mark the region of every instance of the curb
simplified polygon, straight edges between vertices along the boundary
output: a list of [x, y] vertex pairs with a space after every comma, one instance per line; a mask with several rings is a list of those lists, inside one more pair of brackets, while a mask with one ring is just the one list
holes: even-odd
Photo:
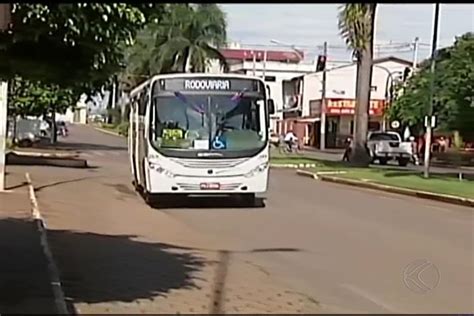
[[32, 216], [37, 226], [38, 231], [40, 234], [40, 241], [42, 248], [44, 254], [46, 258], [48, 266], [48, 271], [51, 282], [50, 283], [54, 297], [55, 305], [58, 314], [64, 314], [68, 315], [70, 314], [68, 310], [67, 305], [60, 281], [59, 274], [58, 270], [53, 258], [48, 242], [47, 237], [46, 224], [41, 216], [38, 204], [35, 193], [35, 190], [28, 172], [25, 175], [28, 184], [29, 190], [29, 194], [32, 205]]
[[430, 163], [430, 167], [431, 166], [439, 168], [446, 168], [459, 169], [459, 170], [471, 172], [474, 171], [474, 166], [462, 166], [449, 164], [435, 163]]
[[314, 179], [318, 179], [322, 181], [367, 188], [382, 191], [409, 196], [426, 199], [458, 205], [470, 207], [474, 207], [474, 200], [472, 199], [457, 197], [449, 195], [438, 194], [424, 191], [418, 191], [404, 188], [400, 188], [379, 184], [367, 182], [351, 179], [347, 179], [316, 174], [301, 170], [297, 170], [297, 174], [301, 176], [305, 176], [309, 177], [310, 173]]
[[94, 129], [95, 129], [106, 134], [107, 134], [119, 137], [124, 137], [124, 136], [118, 133], [111, 131], [109, 131], [109, 130], [98, 127], [94, 127]]
[[318, 166], [315, 164], [310, 163], [292, 164], [277, 164], [271, 163], [270, 166], [272, 168], [294, 168], [292, 169], [299, 168], [314, 168]]
[[318, 175], [315, 173], [307, 171], [301, 170], [296, 170], [297, 175], [304, 176], [302, 177], [307, 177], [315, 179], [319, 179]]
[[11, 153], [18, 156], [34, 157], [49, 158], [75, 158], [79, 157], [79, 154], [75, 153], [76, 154], [58, 153], [45, 153], [37, 152], [17, 151], [14, 150], [9, 152]]

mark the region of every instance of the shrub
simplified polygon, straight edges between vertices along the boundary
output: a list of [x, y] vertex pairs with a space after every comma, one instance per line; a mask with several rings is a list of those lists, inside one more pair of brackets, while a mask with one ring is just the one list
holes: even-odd
[[123, 122], [117, 126], [117, 129], [119, 134], [127, 137], [128, 136], [129, 124], [128, 122]]

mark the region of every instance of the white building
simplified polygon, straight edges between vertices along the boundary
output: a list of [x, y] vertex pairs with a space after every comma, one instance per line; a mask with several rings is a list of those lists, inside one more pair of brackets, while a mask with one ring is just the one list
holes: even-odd
[[[292, 79], [299, 76], [315, 72], [317, 63], [313, 62], [302, 63], [305, 55], [301, 52], [281, 50], [242, 48], [237, 43], [231, 43], [227, 49], [220, 49], [229, 66], [229, 73], [245, 74], [251, 76], [263, 77], [269, 89], [270, 97], [274, 100], [276, 113], [272, 117], [271, 128], [275, 130], [277, 121], [283, 119], [283, 112], [287, 109], [292, 107], [293, 103], [293, 96], [289, 95], [287, 91], [292, 89]], [[208, 68], [206, 72], [211, 73], [221, 73], [224, 71], [217, 60], [211, 60]], [[341, 65], [341, 62], [334, 62], [328, 61], [327, 66], [328, 69]]]
[[244, 61], [238, 64], [231, 65], [229, 69], [231, 73], [237, 73], [264, 78], [264, 80], [269, 89], [269, 97], [274, 100], [276, 113], [271, 117], [272, 121], [271, 126], [274, 130], [276, 127], [276, 121], [283, 119], [283, 110], [291, 106], [290, 98], [283, 94], [283, 88], [286, 82], [297, 76], [310, 73], [315, 70], [315, 66], [311, 64], [293, 64], [269, 61], [265, 63], [265, 71], [264, 68], [263, 62], [256, 62], [254, 68], [254, 63], [251, 61]]
[[[277, 129], [278, 133], [284, 133], [291, 128], [298, 134], [299, 138], [305, 140], [306, 145], [319, 147], [322, 88], [322, 71], [293, 78], [292, 83], [285, 91], [284, 98], [292, 98], [297, 101], [292, 108], [284, 110], [283, 120], [278, 122]], [[326, 147], [341, 147], [345, 139], [353, 134], [354, 122], [356, 75], [357, 65], [354, 63], [329, 69], [326, 73]], [[372, 75], [370, 117], [369, 130], [378, 130], [383, 128], [383, 116], [384, 108], [389, 105], [390, 97], [390, 87], [396, 78], [402, 78], [406, 67], [411, 70], [412, 62], [394, 57], [388, 57], [375, 60]]]

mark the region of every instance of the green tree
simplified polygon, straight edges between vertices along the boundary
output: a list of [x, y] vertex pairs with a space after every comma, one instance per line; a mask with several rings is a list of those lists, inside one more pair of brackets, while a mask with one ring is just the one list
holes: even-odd
[[376, 10], [376, 3], [371, 3], [367, 4], [361, 3], [350, 3], [344, 5], [339, 14], [339, 28], [342, 36], [353, 53], [357, 60], [356, 102], [355, 115], [354, 145], [350, 160], [353, 165], [369, 165], [370, 158], [366, 149], [366, 145], [368, 129], [371, 79], [372, 75], [373, 51], [374, 29], [374, 25]]
[[[462, 137], [469, 140], [474, 140], [474, 33], [467, 33], [457, 38], [453, 46], [437, 51], [436, 62], [433, 114], [437, 116], [437, 130], [446, 131], [459, 131]], [[416, 134], [424, 130], [424, 117], [427, 113], [429, 98], [429, 84], [431, 76], [429, 59], [421, 64], [419, 69], [407, 82], [400, 95], [389, 109], [387, 115], [392, 120], [400, 120], [402, 124], [410, 126]]]
[[168, 7], [161, 23], [149, 23], [137, 37], [137, 41], [127, 52], [126, 56], [127, 64], [126, 75], [122, 76], [121, 80], [130, 86], [134, 86], [147, 77], [159, 73], [184, 72], [204, 72], [210, 60], [214, 58], [219, 60], [224, 67], [227, 67], [225, 59], [219, 51], [219, 47], [223, 46], [226, 42], [226, 22], [225, 15], [219, 7], [215, 4], [192, 5], [180, 4], [173, 4]]
[[70, 89], [66, 89], [54, 84], [47, 84], [40, 82], [34, 82], [17, 77], [10, 81], [9, 98], [8, 102], [10, 115], [16, 116], [19, 115], [24, 117], [28, 115], [35, 116], [46, 116], [50, 113], [52, 122], [51, 141], [52, 143], [56, 142], [56, 131], [55, 116], [56, 112], [61, 113], [65, 113], [68, 108], [74, 105], [78, 98], [78, 92]]
[[122, 43], [130, 45], [138, 31], [148, 22], [152, 20], [158, 22], [164, 8], [163, 4], [94, 3], [42, 4], [12, 3], [12, 28], [7, 32], [0, 34], [0, 78], [12, 78], [17, 75], [35, 81], [40, 80], [45, 83], [59, 84], [64, 87], [80, 86], [85, 89], [97, 88], [110, 78], [111, 74], [118, 72], [123, 58]]

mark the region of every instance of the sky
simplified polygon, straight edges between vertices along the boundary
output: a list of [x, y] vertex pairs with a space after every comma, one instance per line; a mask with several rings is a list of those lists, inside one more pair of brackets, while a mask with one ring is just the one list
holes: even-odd
[[[269, 47], [291, 49], [270, 43], [272, 39], [282, 43], [295, 45], [312, 58], [322, 52], [322, 45], [326, 40], [329, 46], [327, 58], [347, 60], [351, 56], [339, 34], [337, 23], [338, 10], [341, 4], [248, 4], [220, 4], [227, 17], [228, 27], [228, 37], [230, 41], [239, 42], [242, 46], [257, 47], [263, 45]], [[413, 55], [412, 47], [406, 45], [413, 42], [416, 36], [420, 38], [419, 59], [429, 57], [433, 23], [434, 4], [377, 4], [375, 43], [381, 45], [376, 47], [376, 54], [385, 55], [393, 55], [411, 60]], [[441, 4], [439, 30], [439, 46], [447, 46], [452, 44], [455, 37], [470, 31], [474, 33], [474, 4]]]

